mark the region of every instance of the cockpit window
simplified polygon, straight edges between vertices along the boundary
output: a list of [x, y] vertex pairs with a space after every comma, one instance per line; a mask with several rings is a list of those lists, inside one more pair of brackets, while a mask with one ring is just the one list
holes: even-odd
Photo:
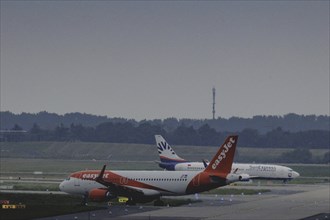
[[64, 180], [68, 181], [70, 180], [70, 177], [69, 177]]

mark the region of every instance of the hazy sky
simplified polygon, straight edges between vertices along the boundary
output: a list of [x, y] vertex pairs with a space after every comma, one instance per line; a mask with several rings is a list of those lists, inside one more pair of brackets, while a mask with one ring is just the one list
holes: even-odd
[[282, 115], [292, 112], [299, 114], [329, 114], [329, 1], [136, 1], [1, 1], [1, 111], [8, 110], [17, 113], [46, 111], [61, 114], [72, 112], [82, 112], [113, 117], [133, 118], [138, 120], [173, 117], [182, 118], [212, 118], [212, 87], [216, 87], [216, 116], [228, 118], [232, 116], [249, 117], [256, 115]]

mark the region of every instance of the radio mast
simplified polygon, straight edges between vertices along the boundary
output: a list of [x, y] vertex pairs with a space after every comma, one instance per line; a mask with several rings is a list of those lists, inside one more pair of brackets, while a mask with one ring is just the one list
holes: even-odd
[[212, 107], [213, 111], [212, 109], [213, 117], [213, 121], [215, 118], [215, 91], [216, 91], [214, 87], [212, 88], [213, 98], [213, 109]]

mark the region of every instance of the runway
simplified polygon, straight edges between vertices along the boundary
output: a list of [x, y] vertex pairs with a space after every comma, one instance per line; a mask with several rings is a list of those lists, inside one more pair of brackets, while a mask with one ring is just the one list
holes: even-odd
[[[106, 210], [102, 210], [91, 213], [82, 213], [70, 215], [47, 218], [48, 220], [53, 219], [63, 220], [64, 219], [73, 219], [76, 217], [79, 219], [110, 219], [138, 219], [136, 220], [149, 219], [168, 220], [177, 219], [181, 220], [190, 219], [195, 220], [199, 219], [208, 220], [220, 219], [231, 220], [239, 220], [243, 219], [248, 220], [281, 220], [304, 219], [310, 217], [310, 219], [330, 219], [330, 197], [330, 187], [327, 183], [320, 185], [288, 185], [269, 187], [272, 188], [272, 192], [258, 195], [226, 195], [226, 196], [207, 194], [201, 194], [197, 197], [203, 202], [193, 203], [185, 206], [177, 207], [145, 207], [141, 206], [129, 207], [125, 206], [119, 207], [111, 207]], [[311, 217], [321, 213], [327, 213], [320, 217]], [[185, 196], [195, 200], [195, 195]]]
[[125, 217], [125, 219], [145, 219], [150, 216], [154, 219], [164, 219], [164, 217], [171, 219], [177, 218], [202, 219], [219, 219], [238, 220], [242, 219], [249, 220], [254, 220], [258, 219], [263, 220], [267, 219], [272, 220], [280, 219], [283, 220], [301, 219], [321, 213], [330, 213], [330, 209], [329, 198], [330, 194], [329, 189], [329, 185], [324, 185], [322, 186], [316, 186], [313, 190], [287, 195], [276, 195], [246, 196], [243, 198], [234, 198], [240, 202], [238, 202], [231, 205], [219, 205], [215, 206], [213, 205], [198, 207], [176, 207], [168, 209], [162, 209], [149, 212], [139, 213]]

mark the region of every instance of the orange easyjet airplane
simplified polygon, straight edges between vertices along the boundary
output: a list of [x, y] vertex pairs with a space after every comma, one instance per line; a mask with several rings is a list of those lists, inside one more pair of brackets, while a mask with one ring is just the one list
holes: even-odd
[[227, 137], [224, 143], [220, 148], [209, 164], [204, 170], [194, 171], [133, 171], [105, 171], [106, 164], [101, 171], [82, 171], [71, 174], [69, 178], [63, 181], [60, 185], [60, 190], [72, 194], [80, 194], [92, 200], [101, 201], [118, 197], [120, 196], [128, 198], [127, 204], [134, 204], [137, 202], [147, 202], [155, 200], [155, 205], [159, 205], [163, 203], [160, 199], [161, 196], [177, 196], [197, 193], [210, 190], [219, 187], [227, 185], [233, 182], [240, 181], [243, 177], [231, 172], [232, 165], [236, 147], [238, 136], [234, 135]]

